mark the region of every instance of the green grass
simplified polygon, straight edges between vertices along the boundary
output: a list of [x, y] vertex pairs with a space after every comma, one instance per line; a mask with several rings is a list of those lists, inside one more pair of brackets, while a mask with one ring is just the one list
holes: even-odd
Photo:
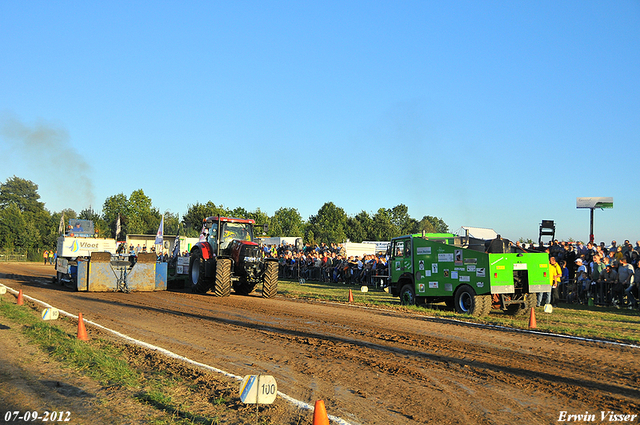
[[[219, 424], [219, 418], [192, 413], [177, 401], [172, 399], [171, 389], [182, 383], [188, 394], [193, 394], [194, 389], [188, 389], [188, 385], [177, 378], [168, 376], [163, 372], [140, 371], [126, 361], [124, 352], [111, 342], [97, 338], [88, 342], [77, 339], [75, 334], [71, 334], [52, 322], [42, 321], [35, 311], [28, 307], [5, 302], [0, 299], [0, 315], [17, 325], [30, 342], [65, 366], [92, 378], [104, 386], [116, 386], [129, 391], [134, 399], [141, 403], [154, 407], [160, 414], [160, 418], [149, 418], [149, 422], [157, 425], [170, 424]], [[222, 396], [214, 403], [224, 409], [224, 400]]]
[[[458, 320], [524, 329], [529, 328], [529, 314], [518, 316], [512, 316], [495, 309], [488, 316], [479, 318], [462, 315], [447, 309], [443, 303], [426, 306], [401, 306], [399, 298], [394, 297], [380, 289], [369, 288], [369, 292], [364, 293], [360, 291], [360, 286], [347, 285], [340, 283], [305, 282], [304, 284], [291, 280], [279, 280], [278, 293], [286, 297], [344, 303], [348, 303], [348, 291], [352, 290], [354, 304], [380, 307], [378, 308], [404, 311], [437, 318]], [[541, 307], [535, 310], [537, 326], [536, 330], [586, 338], [602, 339], [628, 343], [640, 343], [640, 316], [637, 310], [627, 310], [575, 304], [561, 304], [550, 313], [545, 313]]]

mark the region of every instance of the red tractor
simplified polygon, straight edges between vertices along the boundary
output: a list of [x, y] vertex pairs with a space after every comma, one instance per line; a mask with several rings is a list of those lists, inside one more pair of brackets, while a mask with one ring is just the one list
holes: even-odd
[[278, 264], [276, 259], [265, 258], [263, 250], [254, 240], [253, 232], [255, 221], [251, 219], [246, 219], [212, 216], [204, 220], [199, 242], [190, 250], [189, 272], [191, 288], [194, 293], [206, 293], [210, 288], [216, 297], [229, 297], [232, 287], [237, 294], [246, 295], [250, 294], [258, 283], [262, 283], [262, 298], [271, 298], [276, 295], [278, 282]]

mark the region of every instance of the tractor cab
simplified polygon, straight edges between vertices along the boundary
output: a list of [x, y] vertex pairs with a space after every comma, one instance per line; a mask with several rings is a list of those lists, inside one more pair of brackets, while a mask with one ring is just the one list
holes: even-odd
[[209, 243], [214, 254], [219, 255], [228, 251], [233, 241], [249, 242], [253, 242], [253, 227], [254, 221], [250, 219], [243, 219], [213, 216], [204, 220], [204, 224], [201, 236], [201, 242], [204, 238]]

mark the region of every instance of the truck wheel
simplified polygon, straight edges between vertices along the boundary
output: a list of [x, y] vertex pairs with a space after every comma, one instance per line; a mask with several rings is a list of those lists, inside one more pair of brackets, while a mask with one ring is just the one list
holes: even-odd
[[486, 314], [485, 311], [486, 307], [485, 305], [487, 300], [491, 301], [489, 296], [478, 296], [472, 288], [467, 285], [463, 285], [457, 289], [454, 295], [454, 301], [455, 309], [457, 313], [473, 315], [474, 316], [480, 316]]
[[400, 300], [402, 305], [416, 305], [416, 299], [414, 287], [412, 284], [406, 284], [401, 288], [400, 295]]
[[529, 312], [532, 307], [535, 307], [536, 303], [536, 294], [530, 293], [524, 295], [524, 302], [521, 304], [513, 304], [508, 306], [506, 310], [508, 314], [515, 315], [522, 315]]
[[266, 269], [264, 275], [263, 281], [262, 298], [273, 298], [277, 294], [278, 280], [278, 263], [274, 261], [266, 261]]
[[205, 271], [205, 262], [199, 249], [194, 249], [189, 258], [189, 273], [191, 285], [191, 289], [193, 293], [206, 293], [210, 286], [210, 283], [206, 280]]
[[480, 316], [485, 316], [489, 314], [492, 308], [492, 295], [475, 295], [476, 300], [477, 310], [477, 315], [475, 311], [472, 315], [482, 317]]
[[231, 286], [231, 260], [223, 258], [217, 260], [216, 269], [216, 273], [215, 284], [213, 290], [215, 297], [226, 297], [230, 296]]

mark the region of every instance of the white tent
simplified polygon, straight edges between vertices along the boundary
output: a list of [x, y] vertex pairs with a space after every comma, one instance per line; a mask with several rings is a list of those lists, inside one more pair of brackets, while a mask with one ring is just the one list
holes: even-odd
[[464, 236], [473, 238], [477, 239], [488, 240], [492, 240], [497, 237], [497, 233], [493, 229], [473, 227], [466, 226], [462, 226], [454, 233], [460, 236]]

